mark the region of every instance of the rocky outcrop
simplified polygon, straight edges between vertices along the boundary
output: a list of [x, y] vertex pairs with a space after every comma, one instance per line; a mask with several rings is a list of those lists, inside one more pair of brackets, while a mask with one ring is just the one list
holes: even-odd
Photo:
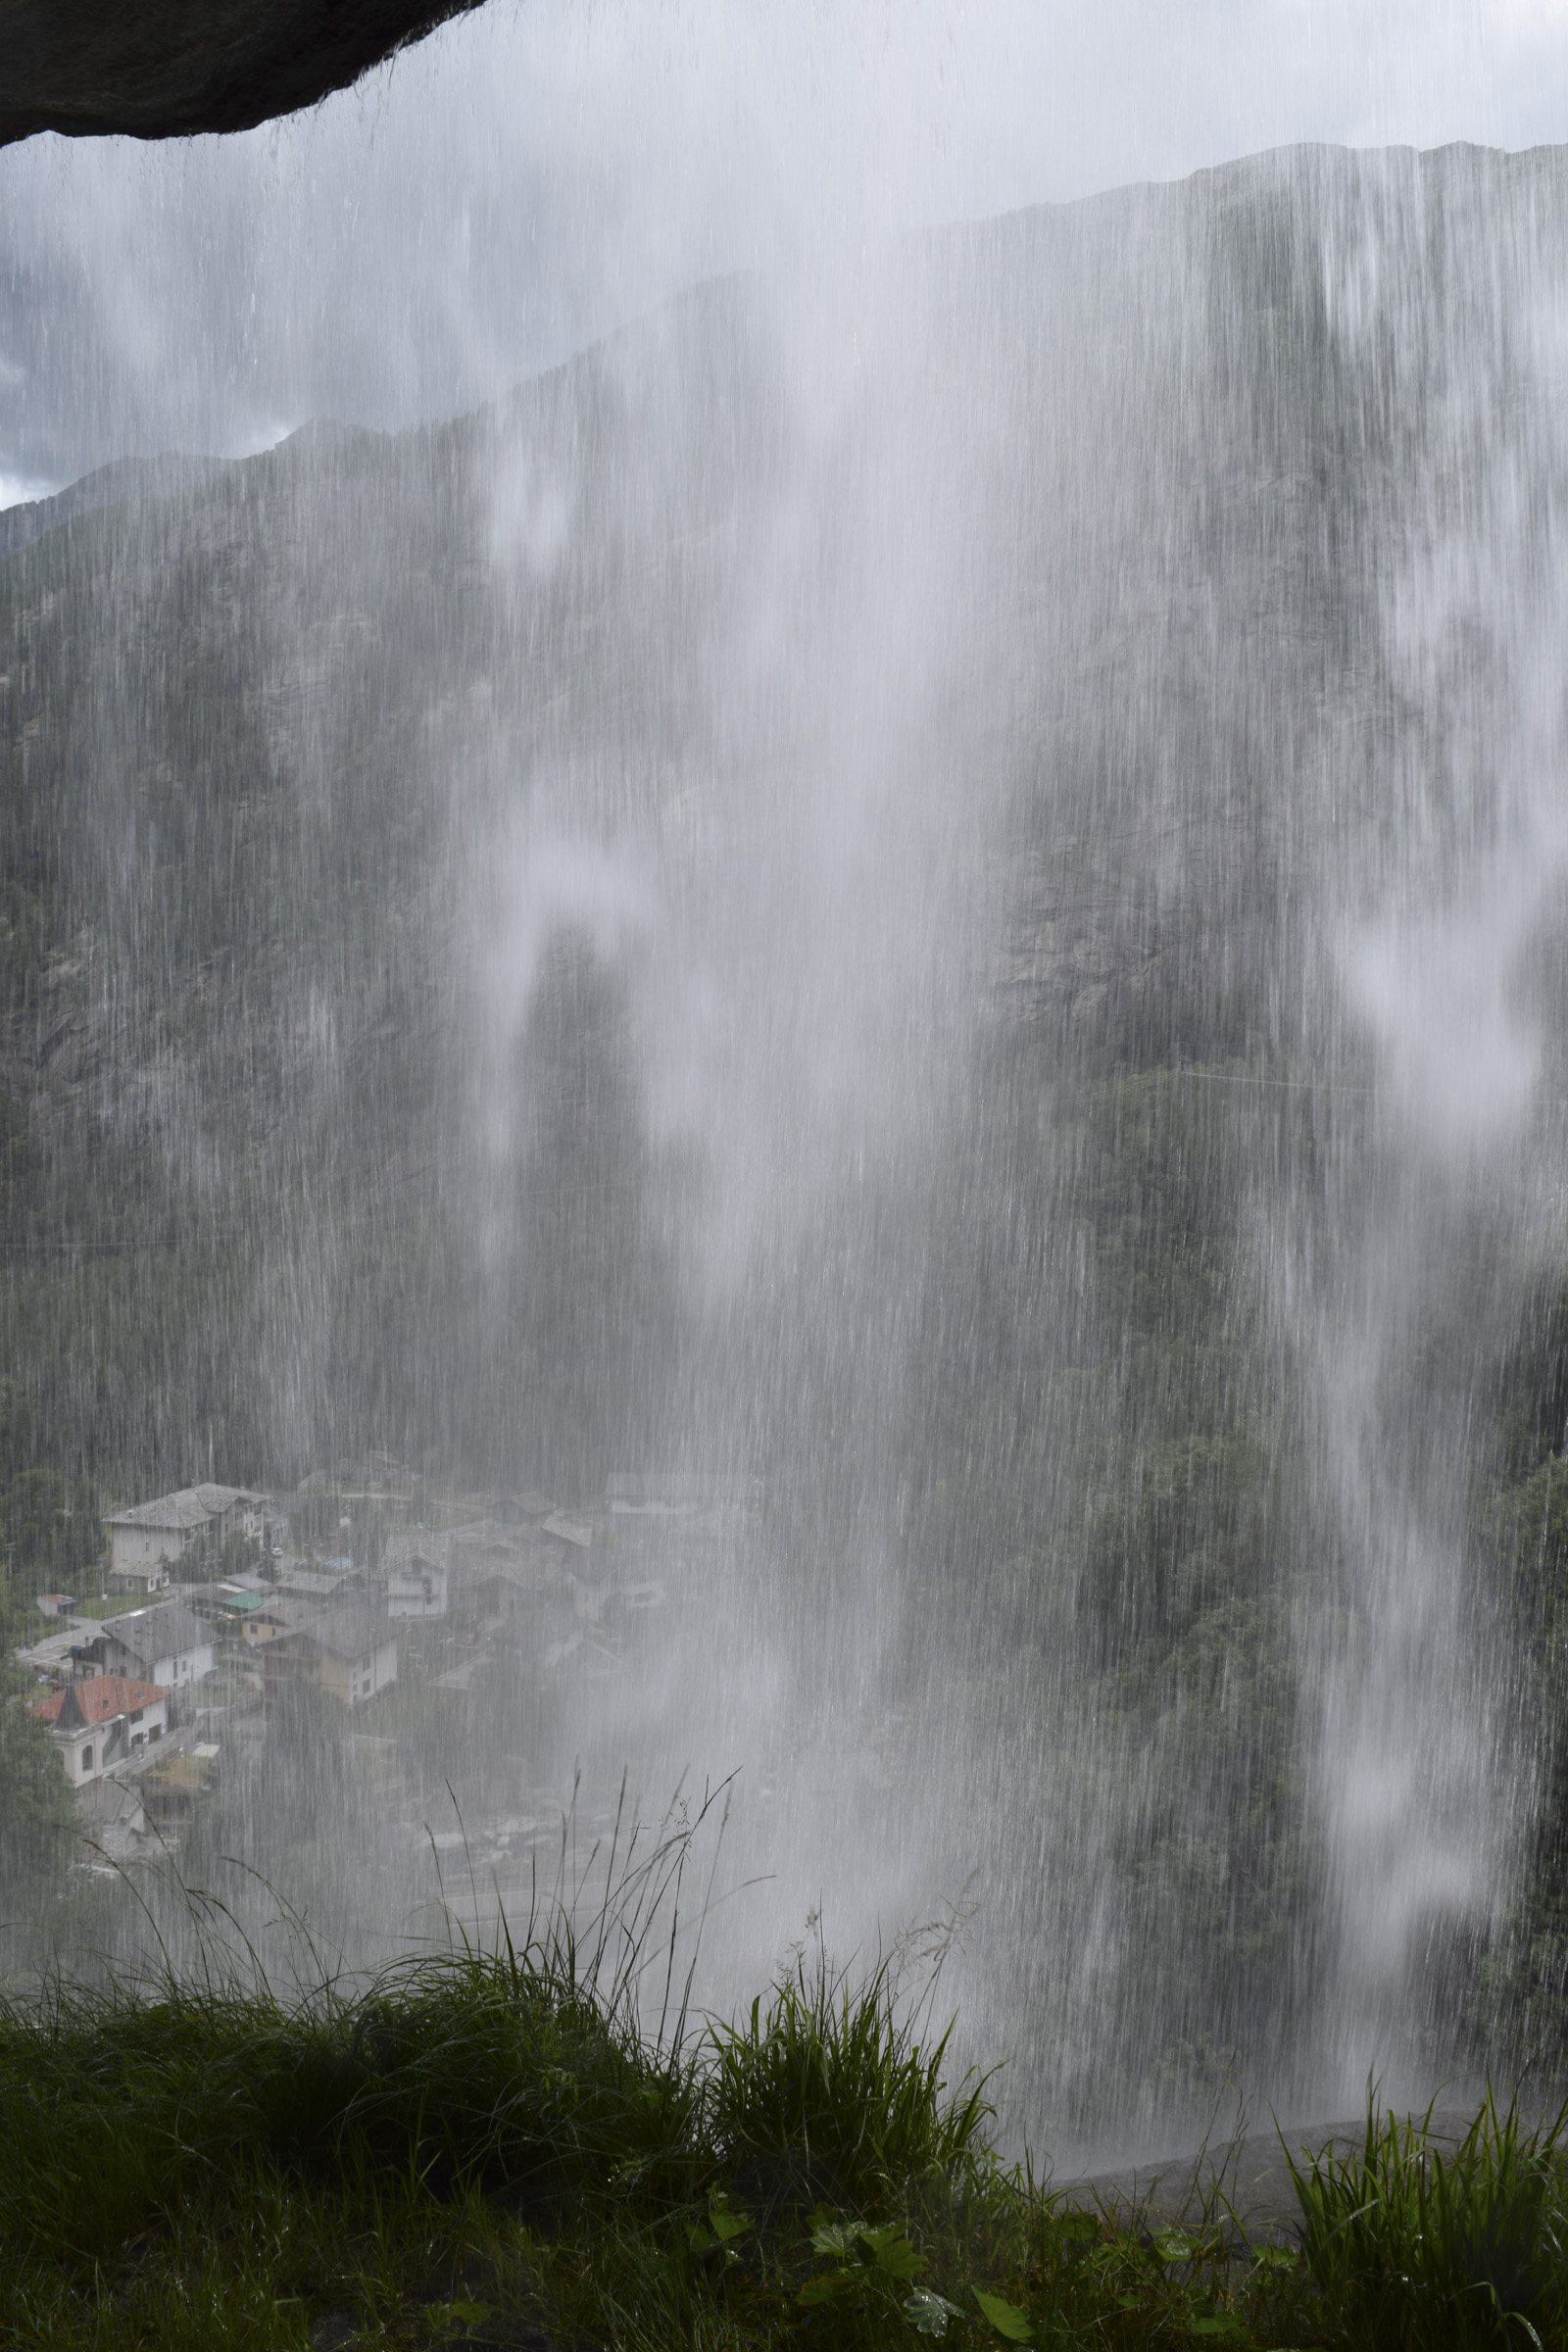
[[153, 457], [112, 460], [54, 495], [0, 510], [0, 560], [14, 553], [69, 520], [103, 507], [171, 496], [194, 490], [223, 468], [225, 461], [169, 453]]
[[149, 138], [239, 130], [315, 103], [476, 2], [472, 0], [210, 0], [197, 11], [176, 0], [150, 0], [131, 10], [111, 0], [0, 0], [0, 145], [48, 129], [69, 135], [121, 134]]

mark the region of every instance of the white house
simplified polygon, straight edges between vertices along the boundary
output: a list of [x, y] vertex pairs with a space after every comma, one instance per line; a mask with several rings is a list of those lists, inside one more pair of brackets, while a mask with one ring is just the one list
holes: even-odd
[[220, 1544], [237, 1533], [260, 1543], [264, 1532], [264, 1512], [268, 1497], [258, 1493], [206, 1483], [130, 1507], [105, 1519], [111, 1542], [110, 1589], [153, 1592], [169, 1585], [169, 1567], [200, 1540]]
[[198, 1682], [213, 1671], [216, 1654], [215, 1631], [178, 1601], [127, 1612], [107, 1621], [99, 1634], [85, 1645], [85, 1657], [103, 1673], [138, 1676], [173, 1690]]
[[385, 1583], [388, 1617], [411, 1619], [443, 1617], [448, 1611], [450, 1537], [415, 1531], [390, 1537], [383, 1552], [381, 1570]]
[[363, 1704], [398, 1678], [398, 1648], [387, 1617], [368, 1600], [355, 1598], [326, 1611], [297, 1638], [309, 1650], [313, 1679], [350, 1708]]
[[69, 1683], [32, 1706], [31, 1713], [50, 1727], [71, 1786], [81, 1787], [160, 1741], [167, 1729], [168, 1690], [156, 1685], [116, 1674]]

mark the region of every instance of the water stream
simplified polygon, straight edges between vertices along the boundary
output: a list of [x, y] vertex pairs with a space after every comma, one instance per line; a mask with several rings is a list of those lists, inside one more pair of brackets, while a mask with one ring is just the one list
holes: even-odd
[[127, 1251], [14, 1273], [21, 1385], [97, 1477], [174, 1485], [201, 1470], [285, 1489], [378, 1449], [417, 1470], [432, 1531], [536, 1491], [590, 1528], [597, 1614], [564, 1651], [539, 1618], [405, 1687], [380, 1747], [313, 1780], [235, 1723], [213, 1844], [307, 1895], [351, 1950], [379, 1950], [428, 1917], [426, 1820], [482, 1859], [465, 1917], [517, 1894], [572, 1793], [583, 1839], [612, 1819], [623, 1772], [643, 1812], [734, 1773], [721, 1906], [705, 1928], [703, 1997], [727, 2004], [814, 1936], [862, 1959], [936, 1922], [965, 2059], [1004, 2060], [1004, 2129], [1064, 2158], [1191, 2132], [1231, 2097], [1306, 2116], [1469, 2077], [1548, 2024], [1519, 1971], [1556, 1734], [1550, 1323], [1563, 1250], [1565, 345], [1565, 157], [1297, 149], [1158, 186], [905, 239], [833, 278], [715, 280], [474, 416], [406, 435], [310, 434], [166, 497], [92, 516], [1, 562], [11, 874], [47, 873], [63, 914], [19, 994], [52, 1188], [22, 1203], [38, 1243], [92, 1218]]

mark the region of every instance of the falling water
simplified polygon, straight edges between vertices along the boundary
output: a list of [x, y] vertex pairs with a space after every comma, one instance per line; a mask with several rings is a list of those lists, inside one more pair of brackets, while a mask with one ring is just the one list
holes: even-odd
[[[748, 1886], [707, 1928], [705, 1995], [730, 2002], [816, 1929], [844, 1955], [947, 1919], [965, 2056], [1007, 2059], [1006, 2129], [1065, 2154], [1195, 2128], [1229, 2087], [1306, 2116], [1354, 2103], [1370, 2067], [1411, 2095], [1520, 2045], [1519, 1952], [1551, 1744], [1551, 1592], [1522, 1596], [1516, 1530], [1563, 1437], [1532, 1404], [1562, 1262], [1563, 759], [1563, 157], [1305, 151], [898, 243], [836, 278], [715, 280], [473, 416], [401, 436], [326, 430], [36, 538], [0, 564], [8, 873], [43, 945], [17, 954], [11, 1020], [30, 1058], [37, 1184], [18, 1195], [18, 1387], [89, 1477], [158, 1489], [208, 1470], [280, 1487], [377, 1447], [415, 1465], [431, 1520], [534, 1489], [593, 1526], [596, 1575], [656, 1599], [644, 1623], [551, 1651], [524, 1632], [397, 1716], [396, 1748], [323, 1778], [237, 1735], [207, 1860], [236, 1850], [366, 1953], [428, 1922], [418, 1827], [451, 1799], [499, 1871], [518, 1820], [575, 1798], [586, 1838], [629, 1778], [643, 1808], [735, 1772], [725, 1867]], [[612, 1512], [607, 1481], [654, 1479], [703, 1507]]]

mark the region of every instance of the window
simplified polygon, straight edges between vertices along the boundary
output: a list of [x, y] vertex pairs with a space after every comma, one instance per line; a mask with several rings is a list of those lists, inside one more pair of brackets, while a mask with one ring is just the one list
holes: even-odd
[[81, 1768], [83, 1772], [89, 1772], [93, 1766], [94, 1752], [93, 1745], [89, 1743], [83, 1747], [81, 1758]]
[[143, 1719], [144, 1709], [139, 1707], [132, 1710], [130, 1716], [130, 1720], [132, 1724], [140, 1723]]

